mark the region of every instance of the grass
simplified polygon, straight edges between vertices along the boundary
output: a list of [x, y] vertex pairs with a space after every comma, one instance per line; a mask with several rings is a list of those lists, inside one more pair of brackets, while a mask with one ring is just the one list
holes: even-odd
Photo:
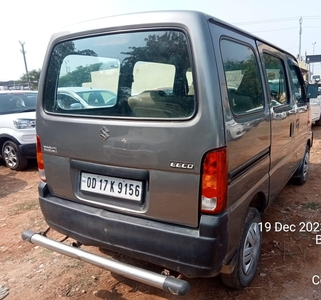
[[65, 265], [64, 263], [64, 267], [68, 270], [74, 269], [78, 269], [84, 266], [85, 264], [84, 262], [79, 260], [75, 258], [70, 258], [70, 259]]
[[308, 202], [310, 203], [306, 203], [301, 206], [306, 209], [317, 210], [320, 208], [321, 204], [317, 202]]
[[39, 206], [38, 198], [33, 200], [29, 200], [19, 204], [15, 205], [13, 209], [10, 212], [9, 210], [9, 215], [16, 215], [27, 211], [36, 210]]

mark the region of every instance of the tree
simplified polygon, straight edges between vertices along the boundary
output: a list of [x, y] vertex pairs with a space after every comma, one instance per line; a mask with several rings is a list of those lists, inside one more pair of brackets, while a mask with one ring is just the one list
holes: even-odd
[[96, 63], [91, 65], [83, 66], [79, 66], [73, 71], [59, 78], [59, 87], [64, 87], [81, 86], [85, 82], [91, 82], [91, 72], [98, 71], [100, 70], [102, 63]]
[[186, 95], [188, 91], [188, 84], [186, 76], [187, 70], [191, 67], [187, 47], [187, 41], [185, 36], [183, 33], [176, 31], [167, 31], [163, 32], [161, 31], [157, 33], [150, 34], [144, 39], [145, 45], [137, 47], [135, 46], [127, 48], [131, 51], [126, 52], [122, 52], [122, 54], [128, 56], [122, 61], [121, 70], [120, 86], [131, 88], [130, 87], [133, 81], [133, 70], [135, 63], [139, 61], [146, 62], [154, 62], [174, 65], [176, 69], [175, 78], [175, 83], [173, 89], [173, 93], [176, 95]]
[[35, 69], [28, 72], [28, 77], [25, 73], [20, 79], [20, 80], [25, 82], [29, 82], [29, 88], [32, 90], [38, 90], [39, 79], [40, 77], [41, 69], [35, 70], [37, 69]]

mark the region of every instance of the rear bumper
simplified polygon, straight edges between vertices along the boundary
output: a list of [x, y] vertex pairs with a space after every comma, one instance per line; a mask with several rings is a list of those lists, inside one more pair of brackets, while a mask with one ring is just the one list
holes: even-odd
[[226, 253], [228, 228], [227, 223], [228, 218], [226, 213], [217, 216], [201, 215], [199, 228], [192, 228], [158, 222], [108, 211], [55, 197], [50, 194], [46, 184], [41, 182], [39, 186], [39, 198], [41, 209], [46, 221], [50, 227], [76, 240], [85, 245], [90, 245], [111, 250], [176, 271], [188, 277], [209, 277], [217, 275], [220, 271]]

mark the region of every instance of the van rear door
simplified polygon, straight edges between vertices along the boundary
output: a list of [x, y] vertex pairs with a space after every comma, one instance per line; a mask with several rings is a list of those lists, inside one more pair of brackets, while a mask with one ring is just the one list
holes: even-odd
[[185, 225], [197, 227], [199, 220], [199, 193], [202, 158], [205, 153], [217, 146], [213, 141], [219, 140], [215, 130], [203, 131], [206, 127], [215, 128], [211, 124], [212, 120], [221, 121], [209, 117], [210, 111], [205, 104], [199, 111], [194, 92], [194, 78], [190, 44], [186, 31], [175, 28], [163, 30], [132, 31], [70, 39], [57, 42], [50, 51], [43, 100], [38, 110], [38, 118], [41, 123], [38, 128], [38, 133], [42, 147], [46, 176], [51, 194], [69, 200], [128, 214]]

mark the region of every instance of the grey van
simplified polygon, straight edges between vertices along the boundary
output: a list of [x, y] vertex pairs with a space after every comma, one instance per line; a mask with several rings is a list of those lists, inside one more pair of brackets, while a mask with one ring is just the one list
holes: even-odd
[[[39, 171], [42, 180], [39, 186], [39, 199], [42, 212], [49, 227], [76, 240], [75, 248], [30, 231], [23, 232], [23, 239], [73, 257], [78, 258], [137, 280], [163, 289], [175, 294], [184, 294], [190, 289], [187, 281], [145, 270], [86, 252], [78, 248], [82, 245], [90, 245], [124, 254], [184, 275], [188, 278], [221, 276], [224, 283], [238, 289], [248, 286], [254, 278], [260, 255], [262, 239], [262, 214], [291, 178], [295, 184], [303, 184], [307, 179], [310, 149], [312, 145], [311, 118], [307, 90], [295, 57], [271, 44], [204, 13], [191, 11], [162, 11], [110, 17], [79, 24], [53, 35], [46, 54], [40, 80], [37, 108], [37, 150]], [[60, 105], [59, 89], [74, 90], [76, 86], [93, 90], [84, 99], [89, 105], [75, 105], [67, 107]], [[97, 89], [116, 96], [112, 101], [95, 98]]]

